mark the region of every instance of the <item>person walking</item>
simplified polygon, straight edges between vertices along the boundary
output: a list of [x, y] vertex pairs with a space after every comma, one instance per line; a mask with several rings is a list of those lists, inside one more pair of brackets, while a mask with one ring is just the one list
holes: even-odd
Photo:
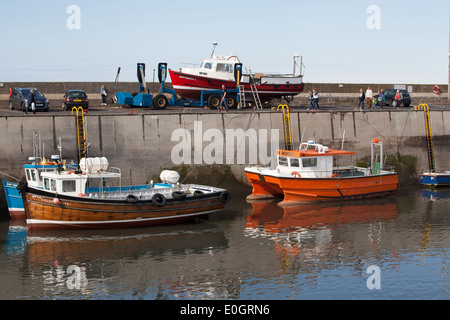
[[106, 101], [107, 93], [105, 88], [104, 85], [102, 85], [100, 91], [101, 96], [102, 100], [102, 105], [107, 105]]
[[222, 92], [221, 99], [218, 109], [218, 111], [222, 110], [224, 107], [221, 106], [224, 104], [225, 104], [225, 107], [227, 113], [228, 111], [228, 105], [227, 105], [225, 100], [226, 98], [227, 92], [224, 85], [222, 85]]
[[308, 90], [309, 105], [307, 109], [308, 110], [312, 110], [314, 108], [313, 101], [313, 94], [311, 90]]
[[364, 93], [362, 88], [360, 88], [360, 92], [358, 105], [358, 109], [360, 109], [360, 107], [363, 111], [364, 109], [364, 103], [366, 96], [365, 98], [365, 93]]
[[314, 88], [313, 91], [313, 102], [314, 110], [320, 110], [319, 105], [319, 94], [316, 88]]
[[371, 109], [372, 105], [373, 92], [372, 91], [370, 86], [369, 86], [366, 91], [365, 95], [367, 104], [368, 105], [368, 109]]
[[386, 99], [385, 96], [383, 88], [382, 90], [381, 88], [378, 98], [379, 105], [381, 109], [385, 109], [383, 107]]

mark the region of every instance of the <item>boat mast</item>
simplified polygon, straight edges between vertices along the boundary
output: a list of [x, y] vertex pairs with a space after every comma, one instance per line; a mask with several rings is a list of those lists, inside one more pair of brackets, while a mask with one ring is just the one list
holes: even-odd
[[218, 44], [217, 42], [213, 42], [212, 45], [213, 43], [213, 50], [211, 56], [212, 59], [215, 52], [215, 49]]

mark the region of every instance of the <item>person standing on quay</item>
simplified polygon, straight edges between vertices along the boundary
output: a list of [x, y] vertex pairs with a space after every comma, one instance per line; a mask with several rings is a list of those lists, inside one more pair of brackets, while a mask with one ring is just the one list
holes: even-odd
[[358, 106], [358, 108], [359, 110], [362, 105], [362, 110], [364, 110], [364, 105], [365, 95], [362, 88], [360, 88], [360, 92]]
[[102, 100], [102, 105], [106, 105], [106, 99], [107, 93], [105, 89], [104, 85], [102, 85], [100, 91], [101, 96]]
[[308, 90], [309, 105], [307, 109], [308, 110], [312, 110], [314, 108], [313, 99], [313, 94], [311, 90]]
[[368, 109], [371, 109], [372, 105], [373, 92], [372, 91], [370, 85], [366, 91], [365, 95], [367, 104], [368, 105]]
[[29, 94], [27, 98], [27, 103], [25, 109], [25, 114], [28, 114], [28, 111], [30, 107], [35, 115], [35, 103], [34, 90], [30, 90]]
[[313, 91], [313, 100], [314, 110], [320, 110], [319, 105], [319, 94], [316, 88], [314, 88]]
[[378, 100], [380, 108], [383, 109], [384, 104], [386, 99], [385, 96], [384, 91], [385, 90], [381, 89], [378, 97]]

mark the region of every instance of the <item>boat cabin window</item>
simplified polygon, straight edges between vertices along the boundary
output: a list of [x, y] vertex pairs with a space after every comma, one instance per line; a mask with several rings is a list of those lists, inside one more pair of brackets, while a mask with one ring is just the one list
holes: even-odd
[[212, 63], [208, 62], [202, 62], [200, 66], [200, 68], [211, 69], [212, 69]]
[[290, 166], [293, 167], [300, 167], [299, 163], [299, 159], [295, 158], [291, 158], [290, 161]]
[[232, 73], [233, 71], [233, 69], [232, 64], [217, 63], [216, 71], [221, 72], [225, 72]]
[[288, 166], [288, 161], [287, 157], [279, 157], [279, 161], [278, 159], [279, 165], [285, 166]]
[[52, 179], [46, 178], [44, 178], [44, 189], [47, 190], [56, 191], [56, 181]]
[[26, 169], [27, 180], [30, 181], [35, 181], [33, 182], [37, 181], [36, 174], [35, 170], [30, 169]]
[[63, 192], [74, 192], [76, 191], [76, 187], [75, 180], [64, 180], [62, 184]]
[[309, 167], [316, 167], [317, 165], [317, 158], [306, 158], [302, 159], [302, 165], [304, 168]]

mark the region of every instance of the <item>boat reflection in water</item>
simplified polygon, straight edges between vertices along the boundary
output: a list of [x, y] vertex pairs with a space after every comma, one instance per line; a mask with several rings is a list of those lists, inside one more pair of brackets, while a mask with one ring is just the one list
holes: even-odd
[[[395, 198], [385, 198], [382, 202], [374, 199], [365, 201], [308, 204], [288, 207], [280, 207], [275, 201], [256, 201], [250, 202], [253, 207], [246, 223], [246, 235], [250, 237], [264, 237], [269, 238], [275, 242], [275, 251], [280, 254], [292, 256], [302, 255], [306, 258], [316, 258], [318, 254], [329, 251], [327, 247], [334, 245], [333, 237], [338, 227], [348, 224], [386, 221], [397, 218], [397, 206]], [[369, 237], [377, 238], [376, 231], [371, 235], [369, 231]], [[376, 240], [372, 239], [371, 243], [375, 244]]]
[[[28, 230], [24, 220], [22, 226], [17, 225], [20, 221], [11, 220], [8, 235], [6, 250], [6, 256], [21, 263], [23, 257], [23, 268], [27, 274], [33, 274], [33, 283], [40, 282], [39, 288], [31, 290], [38, 296], [74, 295], [75, 298], [80, 293], [85, 297], [97, 297], [109, 293], [114, 295], [114, 291], [106, 283], [113, 280], [113, 275], [130, 270], [133, 275], [136, 271], [136, 276], [129, 275], [129, 288], [138, 287], [141, 275], [147, 275], [156, 282], [160, 281], [167, 282], [168, 276], [164, 273], [171, 269], [168, 265], [162, 268], [157, 265], [168, 263], [163, 261], [168, 257], [173, 261], [177, 256], [181, 262], [188, 251], [200, 253], [227, 247], [229, 243], [222, 230], [216, 225], [207, 221], [198, 221], [170, 226], [162, 226], [150, 228], [91, 230], [52, 230], [42, 231]], [[167, 287], [171, 290], [179, 290], [179, 288], [172, 288], [170, 283], [165, 283], [162, 287]], [[139, 264], [139, 270], [133, 270], [136, 260]]]

